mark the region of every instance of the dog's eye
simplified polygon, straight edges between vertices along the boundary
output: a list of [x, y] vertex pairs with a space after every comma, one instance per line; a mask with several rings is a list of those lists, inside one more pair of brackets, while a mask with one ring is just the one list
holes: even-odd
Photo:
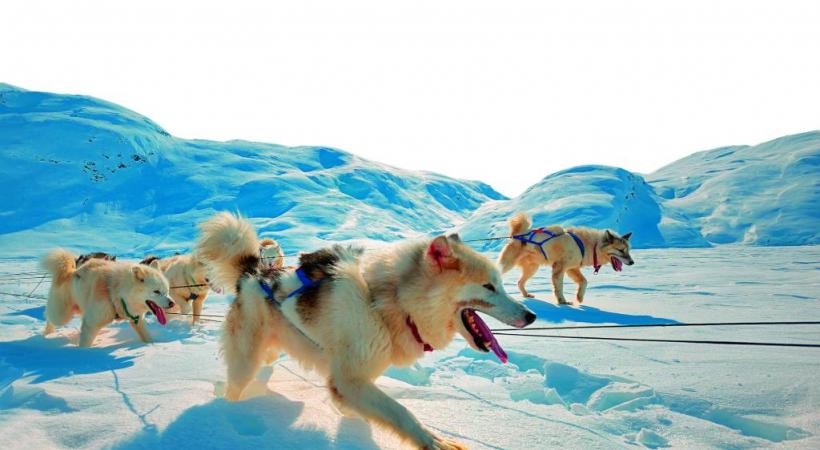
[[161, 294], [159, 290], [154, 290], [153, 293], [159, 295]]
[[496, 288], [492, 284], [488, 283], [483, 285], [484, 288], [492, 292], [496, 292]]

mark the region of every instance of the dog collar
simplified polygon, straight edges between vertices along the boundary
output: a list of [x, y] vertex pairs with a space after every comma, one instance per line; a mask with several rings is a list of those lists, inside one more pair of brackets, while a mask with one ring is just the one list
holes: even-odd
[[425, 342], [421, 337], [417, 327], [415, 323], [409, 315], [406, 318], [406, 324], [410, 329], [413, 336], [418, 343], [422, 345], [425, 352], [431, 352], [435, 349], [431, 345]]
[[[121, 302], [124, 312], [128, 318], [132, 321], [133, 321], [134, 325], [138, 325], [140, 317], [138, 316], [131, 315], [124, 300], [124, 298], [121, 298]], [[115, 316], [117, 316], [116, 311], [115, 312]]]
[[602, 266], [598, 263], [597, 254], [597, 243], [596, 243], [593, 248], [593, 264], [594, 272], [596, 275], [601, 267]]

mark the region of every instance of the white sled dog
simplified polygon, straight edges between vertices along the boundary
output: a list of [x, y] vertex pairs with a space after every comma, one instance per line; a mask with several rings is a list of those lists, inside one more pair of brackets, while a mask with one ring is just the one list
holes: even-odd
[[585, 266], [593, 266], [596, 273], [602, 265], [598, 261], [609, 261], [615, 271], [621, 271], [623, 264], [633, 265], [635, 261], [631, 258], [629, 241], [632, 232], [620, 236], [608, 230], [600, 230], [585, 228], [563, 228], [559, 226], [553, 226], [531, 230], [531, 219], [523, 212], [510, 219], [511, 236], [518, 236], [524, 239], [512, 239], [504, 246], [498, 260], [504, 274], [518, 265], [523, 271], [517, 285], [522, 295], [530, 298], [534, 297], [526, 289], [525, 284], [536, 272], [541, 265], [552, 266], [553, 293], [559, 305], [567, 303], [563, 293], [563, 278], [565, 272], [578, 286], [576, 297], [579, 303], [583, 302], [587, 281], [580, 269]]
[[260, 270], [257, 237], [252, 225], [242, 218], [223, 212], [203, 224], [197, 252], [212, 265], [212, 276], [224, 286], [235, 286], [237, 295], [227, 314], [222, 337], [222, 349], [227, 367], [226, 399], [237, 401], [269, 352], [284, 350], [307, 368], [312, 368], [326, 376], [331, 398], [344, 411], [352, 411], [391, 430], [418, 447], [428, 449], [461, 449], [462, 445], [436, 435], [422, 424], [403, 406], [376, 387], [374, 381], [389, 365], [408, 366], [428, 351], [446, 347], [458, 331], [472, 348], [484, 352], [492, 351], [506, 363], [506, 354], [476, 311], [488, 314], [509, 325], [522, 328], [535, 321], [535, 315], [504, 292], [500, 273], [492, 262], [461, 243], [457, 236], [403, 243], [361, 256], [363, 250], [340, 246], [301, 255], [299, 268], [294, 270]]
[[42, 266], [53, 276], [45, 313], [46, 324], [43, 334], [47, 335], [54, 332], [56, 326], [63, 326], [78, 312], [82, 317], [79, 347], [90, 347], [102, 327], [116, 320], [127, 320], [143, 342], [152, 342], [145, 325], [144, 314], [150, 310], [161, 324], [167, 323], [163, 309], [172, 307], [174, 303], [168, 295], [170, 286], [162, 273], [152, 267], [97, 258], [89, 259], [78, 267], [75, 263], [76, 257], [64, 249], [56, 249], [42, 259]]
[[192, 315], [192, 323], [196, 323], [199, 319], [202, 311], [203, 304], [211, 289], [218, 293], [219, 289], [210, 285], [207, 265], [194, 253], [183, 255], [177, 255], [161, 259], [155, 256], [149, 256], [142, 260], [141, 264], [147, 265], [161, 271], [173, 288], [169, 293], [176, 306], [168, 310], [172, 313], [181, 313], [185, 315]]

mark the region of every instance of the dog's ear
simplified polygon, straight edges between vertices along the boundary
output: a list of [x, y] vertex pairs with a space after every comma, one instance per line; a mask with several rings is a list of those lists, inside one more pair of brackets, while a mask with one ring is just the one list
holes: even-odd
[[628, 242], [632, 234], [632, 232], [629, 232], [622, 236], [623, 241], [624, 240]]
[[459, 243], [463, 242], [458, 234], [459, 233], [453, 233], [447, 236], [448, 240]]
[[111, 261], [116, 261], [117, 257], [118, 256], [112, 256], [111, 259]]
[[160, 269], [159, 266], [159, 259], [156, 259], [152, 261], [149, 266], [158, 270]]
[[614, 241], [614, 236], [611, 231], [607, 229], [605, 232], [604, 238], [604, 242], [606, 243], [610, 243]]
[[453, 254], [452, 249], [448, 240], [445, 236], [438, 236], [428, 245], [427, 254], [428, 259], [438, 267], [439, 271], [450, 270], [456, 270], [460, 269], [460, 263], [457, 257]]
[[132, 272], [135, 278], [136, 279], [141, 282], [144, 282], [145, 278], [145, 273], [144, 268], [140, 265], [134, 265], [132, 268]]

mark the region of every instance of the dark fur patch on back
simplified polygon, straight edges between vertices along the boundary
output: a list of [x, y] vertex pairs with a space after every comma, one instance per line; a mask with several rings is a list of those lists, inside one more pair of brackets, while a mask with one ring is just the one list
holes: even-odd
[[237, 266], [241, 274], [248, 275], [256, 275], [259, 270], [260, 259], [258, 255], [249, 254], [240, 256], [237, 262]]
[[91, 252], [93, 253], [84, 254], [77, 257], [75, 261], [75, 266], [79, 267], [79, 266], [92, 259], [101, 259], [111, 261], [116, 261], [116, 256], [103, 252]]
[[319, 310], [322, 290], [326, 285], [322, 284], [305, 290], [299, 296], [296, 303], [296, 310], [301, 319], [306, 323], [310, 323], [315, 320]]
[[333, 266], [338, 262], [339, 257], [328, 249], [324, 249], [309, 253], [304, 253], [299, 256], [299, 265], [306, 275], [316, 282], [333, 276], [334, 272]]
[[140, 260], [140, 264], [145, 265], [149, 265], [155, 261], [162, 259], [157, 256], [153, 255], [150, 255], [146, 257], [141, 261]]

